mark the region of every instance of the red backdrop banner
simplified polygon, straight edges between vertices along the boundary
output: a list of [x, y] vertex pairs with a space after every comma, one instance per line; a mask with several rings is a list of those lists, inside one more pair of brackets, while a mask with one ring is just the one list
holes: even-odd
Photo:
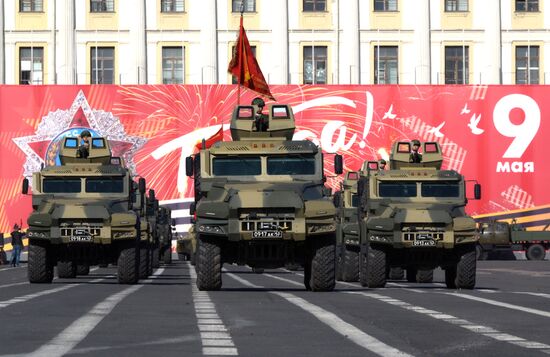
[[[527, 227], [539, 229], [550, 222], [550, 192], [547, 188], [550, 177], [550, 166], [546, 160], [546, 143], [550, 143], [550, 121], [544, 119], [550, 109], [546, 102], [550, 96], [550, 86], [310, 86], [285, 85], [269, 87], [278, 102], [292, 104], [297, 120], [295, 138], [313, 140], [326, 152], [344, 154], [345, 170], [357, 170], [364, 160], [386, 158], [394, 140], [436, 140], [441, 144], [444, 155], [444, 168], [457, 170], [470, 180], [476, 180], [483, 186], [483, 200], [469, 202], [468, 212], [481, 217], [489, 216], [507, 219], [516, 218]], [[184, 201], [192, 195], [192, 184], [185, 175], [184, 158], [192, 153], [196, 143], [215, 134], [222, 126], [225, 140], [230, 140], [229, 121], [233, 107], [237, 102], [237, 87], [229, 85], [147, 85], [143, 86], [0, 86], [0, 232], [7, 232], [14, 223], [25, 220], [31, 209], [30, 196], [21, 195], [21, 180], [44, 165], [55, 164], [58, 142], [65, 135], [73, 135], [84, 128], [109, 139], [116, 155], [123, 156], [134, 173], [145, 177], [160, 199], [171, 202]], [[250, 103], [255, 94], [244, 91], [240, 103]], [[338, 180], [330, 179], [329, 183], [336, 189]], [[331, 175], [332, 165], [326, 164], [327, 174]]]

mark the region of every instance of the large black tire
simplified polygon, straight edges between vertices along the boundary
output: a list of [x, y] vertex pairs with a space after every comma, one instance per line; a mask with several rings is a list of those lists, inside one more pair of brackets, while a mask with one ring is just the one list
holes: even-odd
[[71, 261], [59, 261], [57, 264], [57, 272], [58, 278], [65, 279], [71, 279], [76, 277], [77, 273], [77, 265]]
[[306, 258], [306, 261], [304, 265], [304, 285], [306, 290], [311, 291], [311, 263], [309, 258]]
[[369, 244], [367, 247], [367, 255], [365, 265], [364, 273], [366, 276], [366, 283], [369, 288], [381, 288], [385, 286], [386, 282], [386, 252], [380, 248], [374, 247]]
[[545, 249], [542, 245], [538, 244], [533, 244], [527, 249], [526, 254], [526, 256], [528, 260], [544, 260], [546, 253]]
[[311, 246], [311, 271], [310, 286], [312, 291], [332, 291], [335, 286], [336, 278], [335, 239], [334, 237], [320, 238], [312, 238]]
[[149, 272], [150, 256], [149, 249], [146, 247], [140, 247], [139, 254], [140, 252], [139, 271], [139, 279], [144, 279], [148, 277], [149, 276]]
[[389, 279], [392, 280], [403, 280], [405, 277], [405, 272], [403, 268], [399, 267], [392, 267], [394, 268], [390, 268], [389, 275]]
[[85, 276], [89, 275], [90, 271], [90, 265], [88, 264], [80, 264], [76, 266], [76, 274], [79, 275]]
[[152, 259], [152, 268], [155, 269], [159, 268], [160, 266], [160, 256], [159, 249], [158, 247], [153, 250]]
[[148, 254], [147, 271], [147, 275], [149, 276], [153, 275], [153, 249], [148, 248]]
[[457, 272], [456, 267], [449, 267], [445, 269], [445, 281], [447, 288], [452, 289], [456, 289], [456, 280]]
[[342, 262], [343, 260], [342, 269], [342, 280], [346, 282], [355, 282], [359, 281], [359, 252], [351, 250], [345, 247], [342, 253]]
[[478, 244], [477, 246], [476, 244], [476, 259], [479, 260], [486, 260], [488, 257], [488, 252], [484, 250], [482, 246]]
[[421, 283], [432, 283], [433, 281], [433, 269], [418, 269], [417, 271], [416, 278], [416, 282]]
[[197, 279], [196, 283], [199, 290], [204, 291], [208, 291], [219, 290], [222, 285], [222, 278], [221, 271], [222, 265], [220, 244], [214, 239], [206, 237], [198, 237], [200, 243], [198, 247], [196, 265]]
[[344, 262], [343, 258], [343, 254], [342, 250], [345, 248], [341, 247], [337, 247], [336, 260], [336, 270], [335, 274], [337, 282], [338, 281], [343, 281], [343, 271], [344, 267], [343, 266]]
[[118, 282], [121, 284], [133, 284], [137, 283], [139, 275], [136, 266], [136, 252], [135, 247], [122, 248], [119, 254], [117, 262], [117, 272]]
[[472, 289], [475, 287], [476, 277], [476, 254], [475, 249], [470, 249], [461, 254], [459, 261], [456, 268], [456, 275], [455, 284], [456, 288], [463, 289]]
[[253, 269], [252, 267], [252, 272], [256, 274], [262, 274], [264, 273], [264, 269], [262, 268], [258, 268], [254, 267]]
[[172, 252], [170, 247], [164, 250], [163, 259], [164, 264], [171, 264], [172, 262]]
[[367, 280], [368, 275], [367, 254], [365, 254], [361, 252], [359, 256], [360, 261], [359, 262], [360, 273], [359, 277], [359, 281], [361, 285], [361, 286], [366, 287], [368, 286], [368, 278]]
[[415, 268], [407, 268], [406, 271], [406, 280], [409, 282], [416, 282], [417, 269]]
[[53, 279], [53, 272], [54, 268], [51, 256], [51, 252], [49, 252], [49, 245], [44, 243], [37, 243], [31, 242], [29, 246], [28, 259], [28, 279], [30, 283], [51, 283]]

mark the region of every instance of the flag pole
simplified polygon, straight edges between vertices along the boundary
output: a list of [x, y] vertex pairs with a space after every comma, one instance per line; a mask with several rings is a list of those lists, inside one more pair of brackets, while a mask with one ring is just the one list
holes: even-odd
[[[241, 37], [241, 33], [243, 26], [243, 22], [244, 4], [244, 0], [241, 0], [240, 9], [240, 21], [239, 34], [238, 38], [239, 42], [237, 44], [237, 51], [241, 51], [243, 46], [243, 42], [244, 40], [242, 35]], [[239, 62], [239, 75], [237, 80], [238, 90], [238, 97], [237, 104], [240, 105], [241, 87], [241, 80], [243, 76], [242, 71], [243, 71], [242, 60], [242, 58]]]

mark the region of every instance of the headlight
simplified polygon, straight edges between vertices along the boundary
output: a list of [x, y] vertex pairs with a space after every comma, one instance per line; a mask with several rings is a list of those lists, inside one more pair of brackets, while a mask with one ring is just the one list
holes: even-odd
[[135, 236], [135, 232], [129, 231], [126, 231], [122, 232], [114, 232], [113, 235], [114, 238], [134, 238]]
[[205, 225], [200, 225], [198, 229], [199, 229], [200, 232], [215, 233], [223, 233], [223, 231], [219, 226]]
[[28, 237], [31, 238], [46, 238], [48, 237], [48, 233], [47, 232], [33, 231], [29, 231], [27, 234]]

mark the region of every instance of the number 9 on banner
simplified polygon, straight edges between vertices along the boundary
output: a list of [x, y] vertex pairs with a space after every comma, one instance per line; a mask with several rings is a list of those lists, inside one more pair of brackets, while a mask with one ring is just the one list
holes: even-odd
[[[527, 95], [519, 94], [510, 94], [500, 99], [494, 107], [493, 116], [494, 125], [498, 132], [504, 136], [514, 138], [514, 139], [504, 154], [502, 158], [521, 158], [521, 157], [537, 133], [540, 126], [541, 118], [541, 114], [540, 109], [536, 101]], [[523, 123], [517, 125], [512, 122], [510, 116], [511, 111], [516, 108], [523, 110], [524, 114], [524, 119]]]

